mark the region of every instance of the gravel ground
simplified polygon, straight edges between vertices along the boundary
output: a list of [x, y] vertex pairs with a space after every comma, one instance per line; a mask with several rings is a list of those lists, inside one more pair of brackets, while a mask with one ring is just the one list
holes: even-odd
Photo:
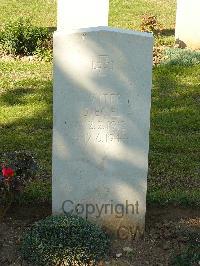
[[[197, 243], [200, 239], [200, 226], [199, 209], [189, 209], [169, 206], [171, 207], [148, 207], [146, 222], [146, 233], [143, 241], [136, 241], [128, 246], [124, 246], [122, 242], [117, 241], [113, 243], [112, 249], [110, 254], [110, 258], [108, 261], [100, 263], [100, 265], [123, 266], [129, 265], [136, 266], [153, 265], [151, 266], [172, 265], [171, 261], [173, 257], [184, 252], [191, 243]], [[51, 209], [49, 205], [44, 205], [37, 207], [17, 207], [10, 210], [6, 217], [4, 217], [0, 224], [0, 266], [22, 266], [30, 265], [21, 259], [18, 250], [23, 232], [34, 222], [45, 217], [51, 213]]]

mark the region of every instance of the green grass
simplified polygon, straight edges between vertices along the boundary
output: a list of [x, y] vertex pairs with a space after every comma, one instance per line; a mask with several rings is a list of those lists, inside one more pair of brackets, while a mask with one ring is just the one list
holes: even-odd
[[[160, 23], [167, 29], [174, 29], [175, 17], [175, 7], [176, 1], [174, 0], [110, 0], [110, 8], [109, 25], [115, 27], [119, 27], [133, 29], [139, 29], [141, 21], [141, 17], [144, 15], [156, 15]], [[22, 16], [26, 18], [30, 18], [34, 25], [49, 27], [56, 27], [56, 0], [32, 0], [34, 1], [22, 0], [19, 1], [15, 0], [0, 0], [1, 18], [1, 23], [5, 23], [9, 20], [12, 20], [16, 18]]]
[[[152, 99], [151, 125], [150, 140], [149, 173], [149, 192], [148, 196], [149, 202], [171, 203], [176, 202], [182, 204], [199, 204], [199, 194], [198, 186], [200, 171], [199, 165], [200, 151], [200, 110], [199, 106], [200, 102], [200, 86], [199, 82], [200, 70], [200, 65], [186, 67], [184, 66], [176, 66], [162, 65], [154, 68]], [[51, 145], [52, 123], [52, 64], [43, 62], [2, 61], [0, 69], [1, 73], [0, 94], [0, 104], [1, 108], [0, 117], [0, 145], [2, 151], [25, 150], [30, 151], [34, 153], [42, 166], [46, 169], [49, 175], [51, 172]]]
[[200, 189], [198, 190], [200, 171], [199, 163], [200, 153], [200, 85], [199, 81], [200, 69], [200, 65], [187, 67], [181, 66], [176, 66], [165, 65], [154, 68], [152, 100], [151, 127], [150, 138], [150, 159], [149, 182], [149, 192], [153, 200], [155, 195], [169, 201], [174, 199], [182, 201], [195, 202], [199, 204]]
[[[163, 44], [170, 45], [174, 42], [174, 32], [175, 18], [176, 0], [110, 0], [109, 25], [113, 27], [117, 27], [135, 30], [140, 30], [140, 25], [142, 20], [142, 16], [147, 15], [153, 15], [157, 16], [158, 21], [163, 31], [160, 42]], [[29, 18], [34, 25], [52, 28], [56, 28], [56, 0], [31, 0], [33, 1], [23, 0], [18, 1], [16, 0], [1, 0], [0, 3], [1, 17], [0, 22], [0, 26], [6, 23], [10, 20], [14, 20], [18, 17]]]
[[167, 30], [174, 29], [175, 21], [175, 8], [176, 0], [110, 0], [110, 10], [109, 25], [115, 27], [139, 30], [140, 28], [141, 20], [142, 16], [147, 15], [155, 15], [162, 26]]
[[34, 205], [40, 204], [43, 203], [50, 203], [51, 201], [51, 184], [49, 180], [35, 180], [27, 184], [23, 192], [16, 200], [17, 203], [21, 205], [29, 205], [34, 203]]
[[[161, 1], [153, 0], [110, 0], [109, 25], [112, 27], [116, 27], [134, 30], [140, 30], [140, 26], [144, 15], [155, 15], [157, 19], [161, 33], [160, 37], [155, 39], [155, 44], [161, 45], [172, 46], [175, 40], [174, 35], [175, 20], [176, 0], [159, 0]], [[42, 0], [32, 0], [34, 1], [22, 0], [18, 1], [14, 0], [1, 0], [0, 3], [1, 15], [0, 24], [0, 28], [9, 21], [14, 21], [18, 18], [21, 17], [30, 19], [33, 25], [45, 27], [49, 28], [51, 30], [55, 30], [56, 26], [56, 0], [50, 0], [46, 1]]]
[[56, 23], [56, 0], [35, 0], [31, 1], [25, 0], [1, 0], [0, 3], [1, 17], [1, 21], [0, 25], [16, 19], [17, 17], [21, 17], [30, 19], [33, 24], [34, 25], [48, 27], [55, 27]]
[[1, 151], [26, 150], [30, 151], [38, 157], [42, 165], [50, 171], [51, 155], [51, 140], [52, 118], [52, 88], [51, 65], [50, 63], [40, 62], [34, 62], [34, 63], [18, 61], [9, 61], [0, 63], [0, 73], [1, 77], [0, 86], [0, 104], [1, 108], [0, 113], [0, 141]]
[[156, 16], [159, 26], [160, 31], [161, 29], [161, 35], [158, 41], [157, 37], [155, 42], [163, 45], [167, 45], [171, 46], [174, 42], [174, 35], [176, 8], [176, 1], [174, 0], [115, 0], [111, 0], [110, 3], [109, 26], [123, 28], [134, 30], [140, 30], [140, 26], [142, 21], [142, 17], [145, 15], [149, 16], [152, 15]]
[[[198, 187], [200, 172], [199, 164], [200, 152], [200, 85], [199, 81], [200, 71], [200, 65], [193, 66], [177, 65], [172, 66], [168, 64], [154, 68], [152, 99], [149, 166], [148, 201], [162, 204], [175, 202], [181, 204], [199, 204], [200, 194]], [[52, 63], [42, 62], [17, 61], [0, 61], [0, 73], [1, 77], [0, 84], [0, 141], [1, 151], [26, 150], [32, 152], [46, 171], [51, 174], [51, 148], [52, 126]], [[160, 43], [172, 44], [174, 38], [173, 33], [175, 21], [175, 0], [110, 0], [109, 26], [139, 30], [142, 15], [156, 15], [163, 28], [163, 35]], [[0, 0], [1, 14], [1, 24], [21, 16], [31, 18], [34, 25], [49, 27], [56, 27], [56, 0], [35, 0], [31, 1], [23, 0]], [[41, 197], [37, 184], [34, 183], [27, 188], [26, 198]]]

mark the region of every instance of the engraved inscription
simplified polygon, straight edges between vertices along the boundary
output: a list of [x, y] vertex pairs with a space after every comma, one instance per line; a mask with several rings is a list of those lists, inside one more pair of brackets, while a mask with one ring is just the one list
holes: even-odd
[[[89, 98], [89, 102], [87, 102], [87, 108], [83, 108], [80, 116], [81, 120], [79, 121], [70, 121], [70, 123], [65, 122], [65, 125], [69, 132], [73, 132], [73, 134], [70, 134], [72, 140], [81, 144], [89, 145], [93, 143], [100, 144], [113, 143], [113, 142], [117, 143], [122, 142], [128, 139], [127, 127], [125, 119], [121, 115], [120, 109], [122, 105], [122, 98], [120, 94], [116, 93], [102, 93], [104, 94], [93, 95]], [[125, 101], [129, 107], [130, 100], [125, 100]]]
[[118, 110], [120, 103], [120, 96], [119, 94], [109, 93], [111, 94], [105, 93], [104, 94], [97, 96], [93, 96], [90, 98], [91, 106], [90, 108], [85, 108], [82, 115], [85, 117], [87, 117], [92, 114], [93, 114], [96, 116], [108, 116], [115, 117], [119, 116], [119, 110]]
[[118, 142], [118, 143], [124, 140], [127, 140], [128, 138], [126, 134], [126, 132], [120, 131], [117, 132], [119, 133], [107, 133], [104, 131], [93, 131], [95, 132], [87, 131], [90, 132], [85, 134], [81, 133], [77, 133], [79, 134], [73, 139], [75, 140], [82, 144], [99, 143], [105, 143]]
[[[120, 142], [124, 140], [128, 139], [126, 129], [126, 123], [124, 120], [120, 119], [108, 120], [110, 119], [103, 120], [99, 120], [94, 118], [94, 120], [87, 120], [87, 118], [84, 122], [84, 124], [82, 127], [79, 122], [75, 123], [75, 122], [68, 124], [66, 124], [67, 129], [69, 130], [73, 128], [73, 131], [76, 133], [71, 136], [73, 140], [82, 144], [99, 143]], [[91, 116], [90, 119], [92, 118]]]
[[93, 70], [98, 72], [100, 74], [104, 75], [108, 72], [107, 71], [113, 70], [113, 61], [111, 60], [110, 59], [108, 55], [99, 55], [99, 56], [97, 60], [93, 60], [92, 63], [92, 68]]

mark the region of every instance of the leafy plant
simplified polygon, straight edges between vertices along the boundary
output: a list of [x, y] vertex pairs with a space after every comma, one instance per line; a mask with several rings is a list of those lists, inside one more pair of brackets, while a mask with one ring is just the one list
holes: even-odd
[[[146, 32], [152, 33], [153, 35], [158, 37], [157, 40], [159, 40], [160, 30], [160, 26], [157, 20], [157, 17], [152, 15], [148, 16], [146, 15], [142, 17], [142, 22], [140, 26], [141, 31]], [[153, 64], [155, 65], [159, 64], [162, 56], [162, 52], [160, 47], [156, 43], [154, 47], [153, 54]]]
[[29, 20], [21, 18], [18, 19], [13, 21], [6, 24], [5, 25], [0, 35], [0, 42], [1, 48], [5, 53], [17, 55], [32, 55], [36, 50], [36, 49], [40, 47], [42, 42], [50, 38], [50, 34], [47, 29], [41, 27], [37, 27], [32, 25]]
[[25, 187], [30, 180], [34, 179], [37, 169], [37, 164], [35, 160], [31, 154], [24, 152], [20, 152], [14, 151], [16, 152], [0, 154], [1, 158], [0, 173], [0, 200], [1, 204], [0, 209], [0, 214], [1, 218], [3, 217], [11, 206], [13, 202], [19, 198], [23, 193]]
[[185, 252], [177, 256], [173, 259], [172, 264], [174, 266], [186, 266], [199, 265], [200, 259], [200, 253], [199, 251], [200, 245], [196, 244], [192, 245], [190, 245], [186, 250]]
[[87, 221], [80, 217], [68, 215], [66, 216], [51, 216], [34, 224], [26, 234], [22, 240], [21, 251], [22, 257], [35, 265], [82, 265], [93, 265], [104, 258], [108, 252], [109, 246], [109, 239], [99, 227]]
[[19, 180], [15, 177], [15, 172], [12, 168], [2, 164], [1, 166], [0, 185], [0, 201], [1, 199], [0, 218], [1, 218], [5, 215], [7, 211], [10, 207], [12, 203], [14, 194], [20, 189], [20, 184]]
[[160, 30], [159, 29], [159, 25], [157, 19], [157, 17], [152, 15], [150, 16], [145, 15], [145, 16], [142, 17], [141, 30], [141, 31], [153, 33], [155, 35], [159, 34]]
[[1, 160], [1, 162], [7, 165], [11, 165], [14, 170], [15, 168], [15, 174], [21, 178], [26, 179], [26, 180], [31, 178], [35, 176], [37, 172], [38, 168], [38, 165], [35, 158], [34, 157], [30, 152], [24, 151], [14, 151], [12, 152], [8, 152], [2, 153], [0, 154]]
[[43, 41], [39, 41], [38, 43], [38, 46], [35, 51], [34, 53], [39, 59], [49, 62], [51, 62], [53, 58], [53, 40], [54, 39], [50, 38]]
[[162, 58], [162, 49], [160, 47], [156, 46], [154, 46], [153, 51], [153, 65], [158, 65], [160, 62]]
[[165, 49], [163, 58], [161, 62], [163, 64], [173, 65], [190, 66], [200, 64], [200, 52], [198, 51], [193, 51], [188, 49], [172, 48], [168, 48], [166, 49]]

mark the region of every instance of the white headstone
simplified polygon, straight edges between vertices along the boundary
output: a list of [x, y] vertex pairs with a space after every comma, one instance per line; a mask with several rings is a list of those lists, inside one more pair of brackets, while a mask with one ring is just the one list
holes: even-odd
[[177, 3], [176, 30], [175, 33], [176, 43], [177, 43], [183, 48], [187, 47], [189, 48], [196, 49], [200, 49], [200, 0], [178, 0]]
[[58, 5], [57, 30], [60, 31], [69, 31], [75, 29], [91, 27], [104, 26], [108, 26], [109, 0], [58, 0]]
[[152, 53], [153, 39], [151, 34], [122, 30], [113, 29], [108, 27], [98, 27], [74, 31], [70, 33], [58, 32], [54, 33], [54, 112], [53, 145], [53, 213], [66, 213], [72, 211], [73, 214], [77, 214], [104, 225], [122, 239], [128, 239], [136, 233], [143, 233], [145, 220], [149, 140], [152, 69]]

